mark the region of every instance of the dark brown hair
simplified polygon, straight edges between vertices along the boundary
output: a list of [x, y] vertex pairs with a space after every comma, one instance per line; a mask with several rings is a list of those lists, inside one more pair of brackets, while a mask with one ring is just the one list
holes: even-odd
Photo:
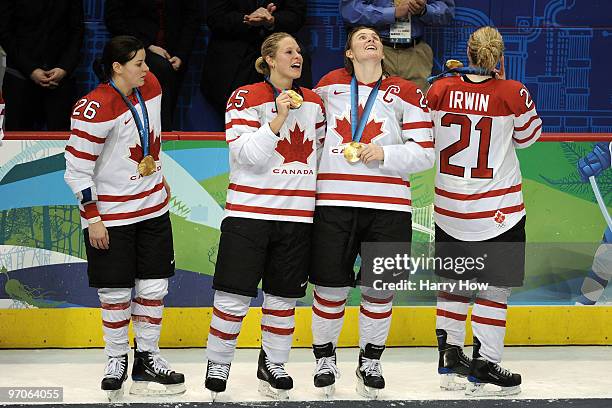
[[[350, 75], [353, 75], [354, 71], [353, 62], [346, 56], [346, 52], [351, 49], [351, 43], [354, 35], [359, 31], [365, 29], [369, 30], [373, 32], [380, 38], [379, 32], [375, 29], [371, 27], [361, 26], [358, 26], [351, 28], [347, 35], [347, 40], [345, 45], [344, 54], [344, 66]], [[384, 60], [380, 62], [385, 76], [389, 76], [385, 69]]]

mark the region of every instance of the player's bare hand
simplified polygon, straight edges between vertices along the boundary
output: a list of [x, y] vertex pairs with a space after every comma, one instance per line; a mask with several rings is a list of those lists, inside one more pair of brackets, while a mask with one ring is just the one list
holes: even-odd
[[91, 246], [97, 249], [101, 249], [108, 250], [110, 241], [108, 231], [104, 225], [102, 221], [100, 221], [89, 225], [88, 230], [89, 235], [89, 239]]
[[276, 134], [278, 134], [288, 115], [290, 108], [291, 102], [291, 98], [286, 92], [281, 92], [276, 99], [277, 116], [270, 122], [270, 127], [272, 131]]
[[155, 45], [150, 45], [148, 48], [150, 51], [166, 59], [170, 60], [171, 58], [170, 54], [163, 48]]
[[384, 150], [381, 146], [371, 143], [367, 145], [362, 149], [361, 149], [359, 157], [364, 164], [367, 164], [373, 161], [383, 161], [384, 157]]
[[182, 60], [179, 57], [175, 56], [169, 59], [169, 61], [176, 72], [177, 71], [179, 70], [182, 64]]

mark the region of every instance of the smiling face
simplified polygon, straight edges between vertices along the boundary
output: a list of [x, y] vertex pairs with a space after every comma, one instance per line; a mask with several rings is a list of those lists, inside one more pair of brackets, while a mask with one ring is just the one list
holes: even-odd
[[293, 80], [300, 78], [302, 70], [303, 60], [300, 48], [296, 41], [291, 37], [286, 37], [278, 42], [276, 53], [274, 57], [266, 56], [265, 58], [267, 63], [270, 68], [272, 74], [276, 76]]
[[123, 64], [116, 62], [113, 63], [113, 71], [114, 69], [113, 79], [117, 80], [118, 79], [129, 88], [141, 87], [144, 83], [146, 74], [149, 70], [149, 68], [145, 62], [145, 49], [139, 49], [132, 59]]
[[345, 52], [346, 57], [354, 64], [358, 64], [368, 61], [375, 61], [379, 62], [383, 60], [384, 56], [383, 51], [383, 45], [378, 34], [373, 30], [366, 28], [362, 28], [353, 33], [349, 40], [348, 48]]

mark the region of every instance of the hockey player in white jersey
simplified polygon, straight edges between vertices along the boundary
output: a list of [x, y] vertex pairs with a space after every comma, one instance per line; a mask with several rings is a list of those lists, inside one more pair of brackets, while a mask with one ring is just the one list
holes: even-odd
[[[612, 232], [609, 225], [604, 232], [601, 244], [596, 251], [594, 257], [591, 269], [588, 273], [583, 282], [580, 289], [581, 293], [576, 302], [582, 305], [594, 305], [599, 301], [612, 276]], [[579, 174], [583, 182], [589, 182], [589, 177], [596, 177], [611, 166], [611, 161], [612, 143], [604, 142], [599, 142], [594, 146], [593, 151], [583, 158], [580, 159], [577, 164]]]
[[[132, 320], [136, 342], [130, 394], [179, 394], [185, 392], [184, 375], [171, 370], [167, 361], [160, 356], [159, 344], [164, 298], [168, 291], [168, 278], [174, 275], [174, 253], [172, 243], [172, 231], [168, 209], [170, 190], [163, 176], [160, 159], [161, 137], [160, 111], [161, 89], [156, 77], [148, 71], [143, 44], [133, 36], [117, 36], [106, 44], [101, 58], [93, 66], [102, 83], [76, 103], [71, 120], [71, 135], [65, 150], [66, 167], [65, 181], [78, 198], [87, 253], [89, 286], [97, 288], [102, 310], [102, 322], [108, 360], [101, 385], [113, 402], [123, 394], [123, 384], [127, 378], [129, 345], [128, 326]], [[164, 385], [154, 389], [148, 387], [151, 382]], [[132, 287], [136, 291], [132, 300]]]
[[319, 97], [309, 89], [293, 87], [293, 81], [301, 76], [303, 59], [298, 44], [290, 34], [274, 33], [262, 43], [261, 56], [256, 63], [257, 71], [266, 76], [266, 81], [242, 87], [234, 91], [229, 100], [226, 113], [226, 139], [229, 145], [230, 161], [230, 180], [213, 284], [215, 291], [213, 313], [207, 344], [207, 367], [205, 385], [215, 399], [218, 393], [225, 391], [238, 336], [252, 298], [257, 297], [257, 285], [262, 282], [263, 298], [261, 327], [262, 342], [257, 371], [260, 392], [273, 398], [287, 399], [289, 390], [293, 388], [293, 380], [284, 368], [289, 357], [295, 324], [294, 320], [296, 300], [304, 296], [307, 284], [311, 229], [315, 204], [317, 150], [325, 135], [325, 119], [323, 106]]
[[[475, 293], [466, 290], [442, 291], [438, 292], [436, 332], [439, 346], [438, 372], [441, 376], [441, 388], [449, 390], [466, 388], [466, 394], [476, 396], [512, 395], [520, 392], [521, 377], [499, 366], [503, 352], [508, 298], [512, 287], [521, 286], [524, 278], [525, 240], [525, 211], [521, 189], [521, 173], [515, 149], [528, 147], [540, 137], [542, 124], [529, 93], [520, 82], [503, 79], [503, 39], [496, 29], [484, 26], [473, 33], [468, 42], [468, 57], [473, 74], [455, 75], [436, 81], [428, 91], [427, 98], [432, 114], [437, 164], [434, 211], [436, 244], [436, 257], [483, 256], [478, 251], [489, 251], [485, 269], [462, 274], [441, 269], [435, 271], [444, 280], [457, 284], [459, 280], [475, 279], [489, 284], [488, 288]], [[467, 312], [473, 297], [474, 301], [471, 323], [474, 336], [473, 361], [463, 353]], [[455, 381], [458, 377], [468, 377], [468, 384]], [[501, 72], [495, 74], [494, 69], [501, 62]]]
[[[331, 397], [338, 374], [335, 351], [342, 326], [349, 289], [360, 282], [352, 270], [362, 242], [410, 242], [412, 237], [410, 174], [431, 168], [434, 160], [431, 118], [422, 92], [415, 84], [398, 77], [388, 77], [384, 71], [383, 46], [377, 32], [371, 28], [357, 27], [349, 33], [345, 50], [345, 68], [332, 71], [323, 77], [315, 89], [325, 104], [328, 125], [317, 178], [317, 196], [313, 236], [313, 248], [309, 280], [315, 285], [312, 312], [313, 351], [316, 359], [314, 385]], [[385, 386], [380, 359], [385, 347], [391, 321], [393, 292], [376, 290], [361, 285], [361, 305], [359, 317], [359, 353], [357, 369], [357, 392], [373, 400]]]

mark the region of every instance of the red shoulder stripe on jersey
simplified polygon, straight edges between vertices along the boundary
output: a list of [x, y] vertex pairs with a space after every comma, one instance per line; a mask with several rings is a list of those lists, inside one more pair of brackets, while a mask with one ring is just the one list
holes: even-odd
[[[134, 218], [150, 214], [160, 210], [169, 202], [169, 197], [165, 198], [164, 202], [154, 206], [130, 212], [119, 213], [103, 214], [100, 215], [103, 221], [119, 220], [126, 219]], [[81, 210], [81, 216], [83, 217], [86, 215]]]
[[210, 325], [209, 329], [209, 333], [214, 336], [220, 338], [224, 340], [232, 340], [236, 339], [239, 335], [239, 333], [228, 333], [221, 331], [217, 329]]
[[257, 128], [261, 127], [261, 123], [258, 121], [242, 119], [234, 119], [227, 123], [225, 125], [225, 129], [227, 130], [233, 127], [233, 126], [244, 125]]
[[140, 298], [142, 297], [138, 297], [134, 299], [134, 302], [143, 306], [154, 306], [156, 307], [163, 306], [163, 300], [150, 299]]
[[364, 300], [370, 303], [379, 304], [386, 304], [390, 303], [393, 299], [393, 295], [387, 298], [381, 299], [372, 297], [362, 294], [361, 296], [363, 300]]
[[426, 141], [422, 142], [415, 141], [417, 144], [424, 148], [434, 148], [434, 142], [430, 141]]
[[516, 132], [524, 131], [524, 130], [528, 129], [531, 124], [536, 120], [539, 119], [539, 115], [538, 114], [534, 114], [523, 126], [519, 127], [515, 127], [514, 130]]
[[164, 186], [162, 181], [155, 186], [151, 189], [137, 194], [121, 196], [111, 195], [98, 195], [98, 201], [113, 202], [124, 202], [132, 200], [141, 199], [161, 190]]
[[85, 205], [84, 208], [85, 219], [90, 219], [96, 217], [100, 215], [97, 206], [95, 202], [91, 202], [91, 203]]
[[228, 144], [233, 142], [239, 139], [241, 137], [239, 136], [233, 139], [229, 140], [227, 140], [227, 142]]
[[279, 335], [292, 335], [295, 329], [293, 328], [280, 328], [261, 324], [261, 330], [267, 332], [268, 332]]
[[522, 204], [503, 208], [497, 210], [493, 210], [477, 212], [461, 213], [434, 206], [434, 211], [442, 215], [443, 215], [455, 218], [466, 219], [476, 219], [494, 217], [498, 210], [500, 211], [505, 214], [513, 213], [522, 211], [525, 207], [523, 202]]
[[464, 321], [467, 319], [467, 315], [452, 312], [441, 309], [438, 308], [436, 311], [436, 315], [442, 317], [448, 318], [459, 321]]
[[411, 200], [407, 199], [392, 197], [386, 197], [366, 195], [346, 194], [324, 193], [320, 193], [316, 195], [317, 200], [344, 201], [370, 202], [375, 203], [381, 203], [401, 205], [411, 206]]
[[474, 194], [465, 194], [450, 192], [436, 187], [434, 192], [438, 195], [457, 200], [479, 200], [477, 199], [492, 197], [505, 195], [507, 194], [521, 191], [522, 185], [520, 182], [519, 184], [506, 188], [502, 189], [498, 189], [487, 191], [482, 193]]
[[103, 320], [102, 322], [105, 327], [113, 329], [117, 329], [123, 327], [128, 326], [130, 322], [130, 318], [125, 320], [115, 322], [111, 322]]
[[422, 121], [418, 122], [402, 123], [402, 130], [422, 129], [433, 128], [433, 122], [429, 121]]
[[438, 291], [438, 298], [439, 298], [452, 301], [464, 303], [470, 303], [470, 298], [442, 291]]
[[506, 321], [504, 320], [495, 319], [482, 317], [472, 314], [471, 319], [472, 323], [478, 323], [492, 326], [505, 327], [506, 327]]
[[228, 187], [228, 189], [240, 192], [259, 195], [288, 196], [315, 197], [315, 190], [281, 189], [263, 189], [231, 183]]
[[287, 317], [295, 315], [295, 309], [289, 309], [281, 310], [262, 308], [261, 310], [263, 315], [269, 315], [279, 317]]
[[93, 161], [96, 161], [99, 156], [84, 152], [80, 151], [69, 145], [67, 146], [66, 146], [65, 150], [70, 153], [74, 156], [81, 159]]
[[125, 310], [129, 308], [131, 304], [129, 301], [128, 302], [112, 304], [101, 302], [101, 308], [105, 310]]
[[163, 318], [157, 318], [149, 316], [143, 315], [138, 315], [132, 314], [132, 321], [134, 322], [138, 322], [149, 323], [155, 325], [161, 325], [162, 319]]
[[305, 217], [312, 218], [314, 215], [314, 211], [310, 210], [282, 209], [276, 208], [272, 208], [234, 204], [226, 202], [226, 209], [230, 211], [246, 212], [275, 215], [284, 216], [288, 216]]
[[318, 123], [316, 123], [315, 128], [315, 129], [319, 129], [320, 127], [325, 126], [326, 122], [324, 121]]
[[330, 307], [339, 307], [345, 304], [346, 303], [346, 299], [337, 301], [333, 301], [322, 298], [316, 291], [313, 291], [313, 294], [314, 300], [323, 306]]
[[213, 307], [213, 315], [218, 317], [223, 320], [233, 322], [240, 322], [243, 320], [244, 316], [240, 316], [227, 313], [224, 312], [220, 310], [215, 307]]
[[89, 141], [95, 143], [100, 144], [104, 144], [105, 142], [105, 138], [98, 137], [90, 134], [86, 132], [75, 128], [76, 129], [72, 129], [72, 134], [78, 137]]
[[485, 306], [502, 309], [507, 309], [507, 304], [500, 303], [485, 299], [480, 298], [476, 298], [475, 303], [478, 304]]
[[535, 137], [542, 127], [542, 124], [539, 125], [539, 126], [535, 128], [529, 137], [522, 139], [517, 139], [517, 138], [513, 136], [513, 140], [518, 143], [521, 144], [527, 143], [528, 142]]
[[314, 305], [313, 304], [312, 309], [313, 313], [322, 318], [330, 320], [334, 320], [339, 319], [343, 317], [345, 313], [345, 312], [344, 308], [342, 311], [335, 313], [331, 313], [323, 311], [319, 309]]
[[338, 180], [343, 181], [366, 182], [403, 185], [410, 187], [410, 182], [397, 177], [369, 175], [343, 174], [339, 173], [319, 173], [317, 176], [317, 180]]
[[360, 313], [370, 318], [375, 319], [384, 319], [390, 317], [392, 314], [392, 310], [391, 310], [384, 312], [373, 312], [366, 309], [362, 306], [360, 306]]

